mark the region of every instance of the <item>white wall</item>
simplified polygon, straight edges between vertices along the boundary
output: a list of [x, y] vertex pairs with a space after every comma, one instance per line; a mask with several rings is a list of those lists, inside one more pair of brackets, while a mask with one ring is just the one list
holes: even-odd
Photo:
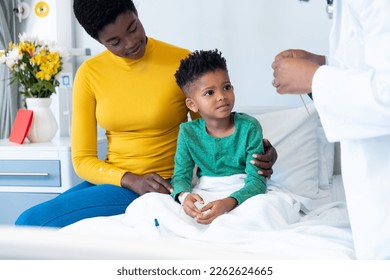
[[[147, 35], [191, 50], [200, 49], [211, 49], [218, 48], [227, 59], [231, 79], [236, 88], [236, 108], [246, 107], [255, 107], [263, 105], [280, 106], [301, 106], [302, 102], [298, 96], [285, 95], [278, 95], [272, 85], [272, 73], [271, 64], [275, 55], [286, 48], [301, 48], [320, 53], [326, 53], [328, 48], [328, 36], [331, 23], [325, 11], [326, 0], [313, 0], [307, 3], [296, 0], [134, 0], [139, 12], [139, 16], [145, 28]], [[51, 10], [48, 16], [44, 18], [37, 17], [32, 9], [31, 16], [21, 26], [21, 30], [31, 32], [55, 40], [64, 47], [90, 48], [93, 56], [103, 50], [103, 46], [90, 37], [78, 24], [73, 15], [72, 6], [73, 0], [45, 0], [50, 6]], [[23, 0], [30, 3], [33, 10], [38, 0]], [[82, 57], [77, 60], [78, 64], [88, 57]], [[306, 103], [311, 101], [305, 98]]]
[[[331, 23], [325, 11], [326, 1], [314, 0], [307, 3], [296, 0], [152, 0], [135, 0], [139, 15], [148, 36], [187, 48], [191, 50], [200, 49], [210, 49], [219, 48], [227, 60], [231, 81], [235, 85], [236, 99], [236, 107], [254, 107], [263, 105], [282, 106], [302, 106], [302, 101], [298, 96], [284, 95], [278, 95], [272, 86], [272, 73], [271, 64], [275, 55], [286, 48], [301, 48], [320, 53], [326, 53], [328, 48], [328, 36]], [[99, 52], [104, 48], [87, 35], [78, 25], [76, 31], [76, 41], [77, 47], [90, 47], [93, 55]], [[305, 98], [306, 103], [311, 101]]]

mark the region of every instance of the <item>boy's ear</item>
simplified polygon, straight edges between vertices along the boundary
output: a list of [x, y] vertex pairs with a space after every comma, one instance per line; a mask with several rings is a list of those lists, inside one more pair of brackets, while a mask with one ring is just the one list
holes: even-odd
[[188, 108], [190, 110], [195, 113], [199, 112], [198, 111], [198, 109], [194, 101], [190, 98], [186, 98], [186, 105]]

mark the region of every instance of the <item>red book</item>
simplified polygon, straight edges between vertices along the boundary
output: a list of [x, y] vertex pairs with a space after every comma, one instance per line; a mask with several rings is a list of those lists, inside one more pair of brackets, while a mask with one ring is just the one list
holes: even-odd
[[23, 143], [28, 132], [31, 124], [33, 115], [33, 110], [19, 109], [16, 116], [15, 121], [13, 125], [9, 139], [10, 142], [14, 142], [19, 144]]

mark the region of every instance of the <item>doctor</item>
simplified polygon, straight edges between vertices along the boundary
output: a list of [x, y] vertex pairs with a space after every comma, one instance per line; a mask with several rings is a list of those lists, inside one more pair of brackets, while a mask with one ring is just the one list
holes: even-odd
[[300, 50], [286, 50], [277, 55], [272, 65], [274, 72], [273, 84], [278, 93], [302, 94], [312, 92], [314, 103], [319, 113], [327, 138], [331, 141], [340, 141], [342, 172], [356, 255], [357, 259], [390, 259], [390, 0], [377, 0], [373, 1], [359, 0], [328, 0], [328, 10], [333, 12], [333, 24], [330, 36], [330, 54], [326, 61], [325, 57]]

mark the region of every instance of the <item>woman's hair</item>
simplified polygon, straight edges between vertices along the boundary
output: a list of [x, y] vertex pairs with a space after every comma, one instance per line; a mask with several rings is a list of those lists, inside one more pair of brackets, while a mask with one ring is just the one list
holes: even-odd
[[97, 40], [99, 32], [108, 24], [112, 23], [116, 20], [117, 16], [125, 12], [129, 11], [134, 12], [137, 16], [137, 11], [132, 0], [74, 0], [73, 6], [74, 12], [76, 18], [80, 24], [90, 36]]
[[176, 81], [180, 88], [182, 89], [187, 85], [199, 78], [205, 73], [214, 71], [219, 69], [224, 70], [228, 72], [225, 58], [222, 56], [221, 52], [216, 49], [215, 50], [203, 51], [195, 51], [182, 60], [178, 69], [175, 74]]

